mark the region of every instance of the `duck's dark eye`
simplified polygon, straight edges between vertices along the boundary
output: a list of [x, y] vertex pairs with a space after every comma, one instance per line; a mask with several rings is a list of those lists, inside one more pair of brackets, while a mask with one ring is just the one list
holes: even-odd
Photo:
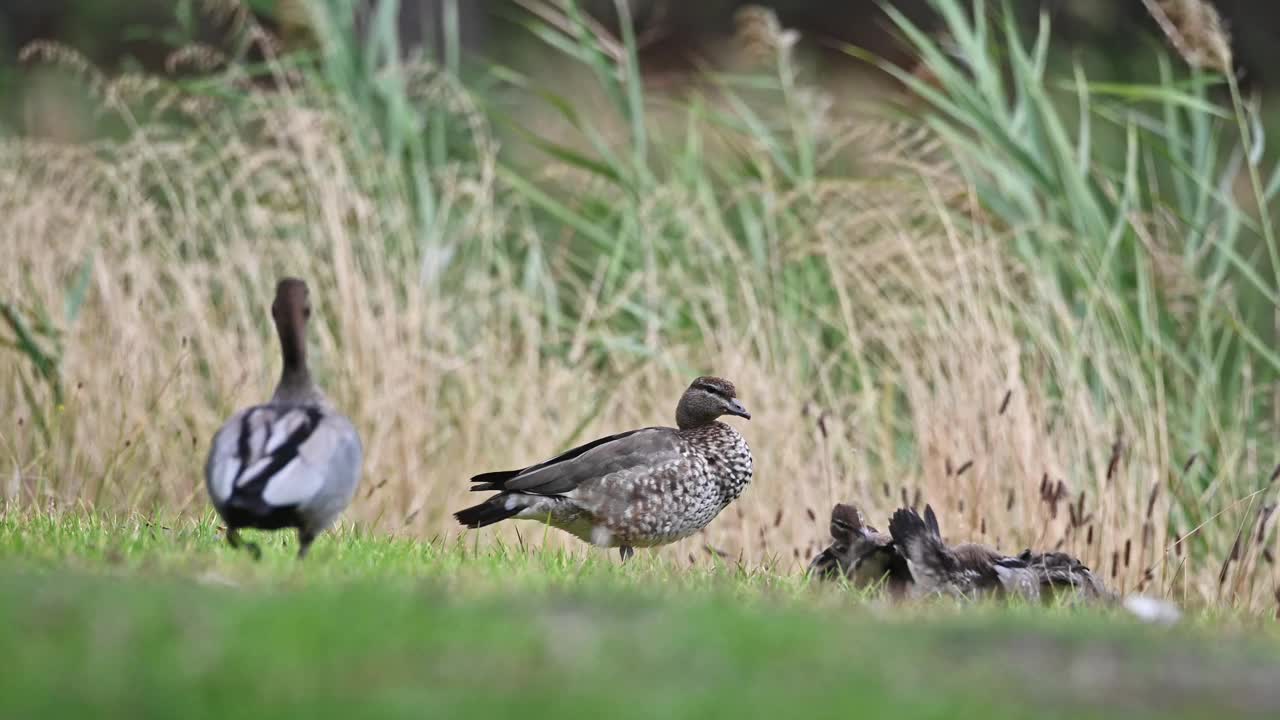
[[311, 310], [310, 306], [305, 306], [303, 309], [303, 314], [304, 318], [310, 318], [311, 314]]

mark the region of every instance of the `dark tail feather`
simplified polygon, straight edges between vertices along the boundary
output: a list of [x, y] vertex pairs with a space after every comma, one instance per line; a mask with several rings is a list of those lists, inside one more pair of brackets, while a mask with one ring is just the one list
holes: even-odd
[[517, 476], [523, 470], [508, 470], [506, 471], [497, 471], [480, 474], [472, 477], [470, 481], [474, 485], [469, 489], [472, 491], [504, 491], [506, 482]]
[[955, 561], [937, 533], [937, 519], [930, 509], [926, 508], [926, 518], [922, 518], [913, 508], [906, 507], [896, 510], [890, 520], [889, 529], [895, 544], [903, 555], [918, 566], [917, 570], [924, 572], [945, 573], [954, 569]]
[[469, 528], [478, 528], [488, 526], [512, 517], [519, 513], [524, 508], [520, 507], [508, 509], [505, 502], [507, 495], [503, 494], [492, 497], [481, 503], [454, 513], [454, 517], [463, 525]]
[[913, 508], [904, 507], [896, 510], [890, 518], [889, 531], [894, 541], [900, 548], [907, 549], [913, 540], [922, 539], [931, 534], [929, 526]]
[[924, 519], [929, 531], [937, 537], [941, 539], [942, 535], [937, 517], [930, 504], [926, 504]]

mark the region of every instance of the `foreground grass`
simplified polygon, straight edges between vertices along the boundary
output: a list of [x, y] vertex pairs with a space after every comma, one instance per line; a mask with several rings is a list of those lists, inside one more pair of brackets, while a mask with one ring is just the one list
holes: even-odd
[[888, 608], [844, 592], [810, 588], [796, 577], [711, 565], [683, 569], [645, 556], [624, 567], [599, 552], [488, 551], [347, 533], [325, 539], [306, 563], [295, 563], [283, 540], [270, 542], [260, 565], [222, 547], [212, 523], [163, 524], [73, 516], [59, 518], [0, 517], [0, 647], [7, 668], [0, 675], [0, 717], [117, 716], [236, 717], [251, 708], [255, 717], [483, 717], [518, 712], [523, 717], [1029, 717], [1202, 717], [1274, 713], [1280, 706], [1280, 649], [1273, 632], [1200, 622], [1172, 630], [1149, 627], [1106, 613], [1024, 608]]

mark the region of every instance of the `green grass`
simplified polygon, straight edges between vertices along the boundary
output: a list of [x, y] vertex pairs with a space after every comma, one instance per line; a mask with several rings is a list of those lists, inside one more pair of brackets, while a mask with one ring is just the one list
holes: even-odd
[[839, 589], [809, 587], [797, 577], [711, 565], [683, 568], [642, 555], [626, 567], [602, 552], [485, 551], [347, 532], [323, 538], [306, 563], [296, 563], [284, 537], [269, 539], [260, 565], [222, 546], [212, 523], [186, 521], [172, 525], [80, 515], [9, 517], [0, 518], [0, 635], [0, 717], [12, 718], [71, 716], [225, 718], [251, 711], [254, 717], [688, 717], [1224, 717], [1277, 711], [1280, 695], [1269, 682], [1280, 670], [1275, 631], [1200, 620], [1173, 630], [1142, 626], [1120, 615], [1082, 610], [938, 605], [895, 609]]
[[[1159, 84], [1127, 87], [1053, 73], [1047, 24], [1034, 36], [953, 0], [936, 0], [951, 34], [947, 46], [898, 17], [897, 27], [939, 79], [937, 88], [898, 74], [929, 110], [921, 123], [889, 122], [834, 106], [783, 41], [764, 77], [710, 72], [694, 93], [665, 96], [646, 87], [631, 36], [605, 43], [577, 13], [527, 30], [579, 65], [568, 75], [398, 65], [388, 1], [369, 46], [356, 44], [351, 26], [318, 18], [322, 53], [185, 80], [98, 77], [81, 58], [49, 46], [31, 54], [82, 74], [129, 137], [81, 149], [15, 139], [0, 148], [4, 262], [0, 385], [22, 395], [0, 419], [5, 501], [61, 512], [0, 515], [0, 718], [141, 716], [676, 717], [1182, 717], [1280, 714], [1278, 631], [1258, 618], [1275, 610], [1274, 442], [1280, 357], [1273, 351], [1280, 248], [1258, 208], [1275, 208], [1280, 177], [1259, 139], [1240, 139], [1253, 117], [1236, 94], [1225, 104], [1218, 79], [1155, 59]], [[704, 538], [747, 564], [676, 550], [619, 565], [614, 555], [497, 530], [460, 539], [447, 511], [465, 500], [465, 477], [669, 415], [672, 389], [706, 370], [731, 374], [760, 410], [750, 424], [758, 481]], [[292, 538], [271, 537], [260, 564], [222, 544], [195, 477], [206, 440], [233, 409], [262, 398], [274, 373], [255, 349], [273, 346], [261, 293], [283, 272], [308, 276], [323, 307], [315, 335], [323, 380], [367, 438], [366, 488], [347, 516], [362, 529], [324, 536], [307, 562], [295, 562]], [[795, 572], [834, 500], [854, 500], [882, 518], [910, 490], [947, 509], [946, 531], [1014, 551], [1029, 543], [1077, 551], [1118, 585], [1150, 587], [1216, 609], [1164, 630], [1103, 610], [945, 605], [898, 608], [844, 589], [811, 587]], [[64, 510], [87, 506], [176, 519], [151, 522]], [[245, 75], [278, 75], [279, 88], [245, 89]], [[1075, 512], [1044, 495], [1055, 478]]]

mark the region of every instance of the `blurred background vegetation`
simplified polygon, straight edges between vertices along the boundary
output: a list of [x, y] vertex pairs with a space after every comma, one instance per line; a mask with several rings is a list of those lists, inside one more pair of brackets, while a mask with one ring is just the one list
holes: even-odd
[[1141, 2], [792, 2], [191, 0], [164, 3], [95, 1], [4, 4], [0, 164], [0, 241], [18, 260], [1, 267], [0, 387], [14, 396], [0, 438], [12, 463], [6, 501], [204, 513], [197, 454], [226, 412], [266, 394], [272, 341], [261, 298], [276, 272], [306, 275], [324, 300], [315, 337], [328, 386], [368, 439], [370, 486], [350, 515], [375, 527], [434, 537], [458, 532], [448, 515], [476, 470], [522, 463], [598, 434], [668, 416], [671, 390], [712, 369], [733, 378], [761, 410], [747, 427], [761, 480], [702, 540], [750, 560], [799, 567], [815, 548], [826, 507], [849, 499], [881, 516], [894, 505], [932, 501], [958, 536], [1075, 551], [1121, 586], [1257, 608], [1273, 606], [1280, 419], [1280, 251], [1272, 223], [1280, 181], [1266, 138], [1279, 9], [1263, 3], [1148, 0]]
[[[22, 71], [18, 52], [35, 40], [63, 43], [106, 72], [172, 72], [171, 54], [196, 42], [228, 53], [245, 52], [233, 17], [235, 8], [249, 7], [258, 22], [294, 47], [315, 40], [302, 0], [11, 0], [0, 6], [0, 81], [5, 101], [0, 109], [0, 131], [80, 138], [100, 130], [91, 123], [40, 109], [65, 103], [78, 108], [75, 91], [51, 72]], [[846, 42], [899, 62], [911, 53], [887, 20], [880, 0], [856, 0], [834, 3], [823, 0], [705, 0], [697, 3], [666, 0], [628, 0], [625, 4], [640, 36], [640, 63], [649, 84], [679, 84], [679, 77], [707, 68], [735, 38], [735, 13], [748, 5], [771, 8], [783, 26], [795, 29], [813, 53], [818, 82], [838, 83], [849, 73], [866, 72], [867, 66], [832, 47]], [[514, 0], [397, 0], [323, 0], [316, 4], [347, 8], [359, 18], [360, 32], [369, 39], [371, 19], [392, 3], [398, 46], [406, 56], [418, 53], [439, 57], [447, 44], [446, 23], [456, 29], [461, 60], [475, 69], [497, 64], [527, 67], [557, 60], [554, 48], [531, 43], [527, 25], [539, 4]], [[1146, 41], [1159, 36], [1159, 29], [1139, 0], [1043, 0], [1017, 4], [1028, 20], [1041, 9], [1049, 11], [1055, 32], [1055, 50], [1071, 53], [1086, 65], [1093, 80], [1151, 80], [1150, 48]], [[1248, 0], [1217, 0], [1215, 4], [1231, 32], [1237, 70], [1245, 88], [1261, 89], [1280, 80], [1280, 7]], [[941, 23], [927, 0], [898, 0], [888, 3], [928, 31]], [[619, 16], [613, 0], [585, 0], [579, 6], [615, 34]]]

